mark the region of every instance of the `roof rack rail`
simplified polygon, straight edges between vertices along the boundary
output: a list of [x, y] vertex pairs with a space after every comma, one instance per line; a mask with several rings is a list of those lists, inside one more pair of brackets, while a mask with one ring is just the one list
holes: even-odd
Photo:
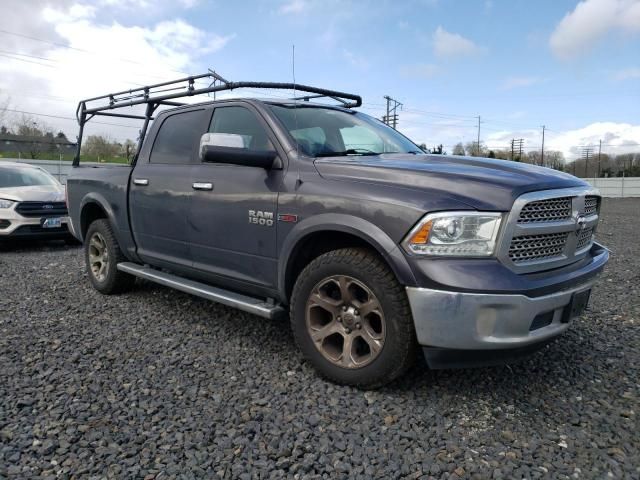
[[[314, 98], [329, 98], [336, 101], [344, 108], [356, 108], [362, 106], [362, 98], [358, 95], [293, 83], [261, 82], [250, 82], [246, 81], [232, 82], [225, 79], [214, 71], [210, 69], [207, 73], [185, 77], [178, 79], [86, 99], [79, 102], [76, 112], [79, 128], [76, 154], [73, 161], [73, 167], [79, 166], [82, 138], [85, 124], [95, 116], [105, 116], [144, 120], [138, 141], [138, 153], [142, 146], [149, 123], [158, 107], [162, 105], [173, 106], [181, 106], [186, 104], [173, 100], [181, 98], [243, 88], [252, 88], [282, 90], [292, 90], [296, 92], [304, 92], [311, 95], [291, 98], [295, 101], [308, 101]], [[144, 115], [137, 115], [109, 112], [112, 110], [146, 104], [146, 111]], [[198, 88], [195, 81], [207, 78], [211, 83], [206, 87]], [[137, 152], [133, 159], [132, 164], [137, 161]], [[95, 103], [99, 106], [88, 106]]]

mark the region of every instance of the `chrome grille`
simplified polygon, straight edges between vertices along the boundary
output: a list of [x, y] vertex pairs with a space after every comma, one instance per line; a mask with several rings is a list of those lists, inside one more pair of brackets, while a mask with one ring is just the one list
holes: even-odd
[[584, 214], [587, 216], [595, 214], [597, 214], [598, 206], [598, 197], [594, 196], [586, 196], [585, 199], [585, 209]]
[[560, 233], [533, 235], [516, 236], [512, 240], [509, 251], [509, 256], [513, 262], [517, 264], [534, 260], [548, 259], [562, 255], [566, 244], [569, 233]]
[[571, 197], [564, 197], [560, 198], [555, 198], [531, 202], [525, 205], [521, 211], [518, 219], [518, 223], [548, 222], [569, 219], [572, 212], [572, 201]]
[[517, 198], [504, 225], [498, 252], [498, 258], [516, 273], [529, 273], [561, 267], [577, 261], [588, 255], [597, 228], [600, 197], [595, 189], [587, 187], [578, 187], [526, 193]]
[[579, 233], [577, 242], [576, 246], [576, 250], [581, 250], [589, 245], [590, 245], [592, 239], [593, 233], [593, 228], [586, 228]]

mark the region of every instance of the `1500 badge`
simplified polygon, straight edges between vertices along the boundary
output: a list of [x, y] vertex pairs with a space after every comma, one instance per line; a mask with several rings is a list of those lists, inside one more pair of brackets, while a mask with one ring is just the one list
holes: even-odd
[[249, 218], [249, 223], [252, 224], [260, 225], [269, 227], [273, 226], [274, 222], [274, 216], [273, 212], [264, 211], [256, 210], [248, 210]]

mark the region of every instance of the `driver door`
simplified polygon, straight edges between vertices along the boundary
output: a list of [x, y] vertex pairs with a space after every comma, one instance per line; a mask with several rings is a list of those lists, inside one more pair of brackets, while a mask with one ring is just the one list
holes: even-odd
[[[284, 170], [217, 162], [207, 162], [200, 159], [191, 172], [194, 188], [189, 218], [189, 233], [194, 268], [211, 282], [225, 285], [231, 280], [247, 285], [255, 285], [266, 288], [275, 288], [277, 280], [276, 239], [277, 200]], [[222, 139], [222, 146], [264, 151], [274, 149], [274, 137], [267, 123], [251, 105], [233, 104], [215, 107], [208, 131], [213, 134], [210, 138]]]

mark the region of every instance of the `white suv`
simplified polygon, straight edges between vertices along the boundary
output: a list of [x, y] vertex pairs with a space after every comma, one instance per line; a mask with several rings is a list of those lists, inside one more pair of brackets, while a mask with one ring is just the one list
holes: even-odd
[[65, 187], [46, 171], [38, 167], [25, 164], [0, 161], [0, 241], [4, 239], [32, 238], [53, 239], [69, 239], [68, 218], [65, 196]]

